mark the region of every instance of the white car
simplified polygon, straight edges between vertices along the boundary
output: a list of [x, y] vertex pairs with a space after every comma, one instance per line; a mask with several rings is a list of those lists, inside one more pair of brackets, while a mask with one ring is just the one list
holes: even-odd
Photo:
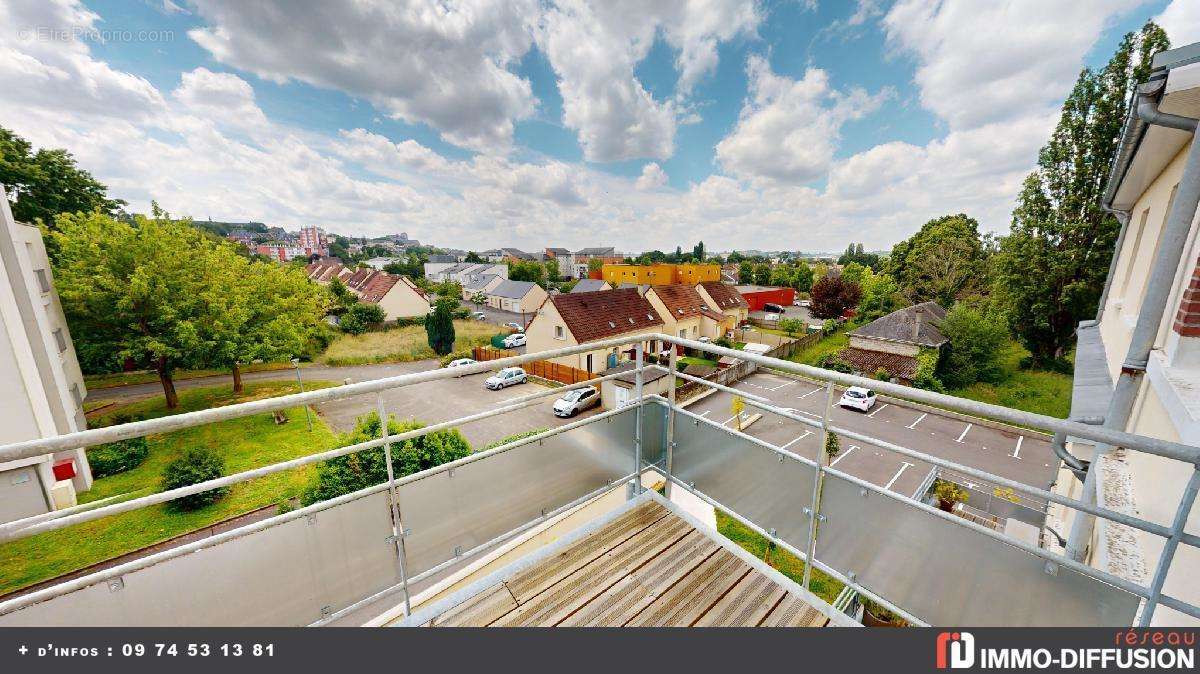
[[471, 358], [460, 358], [450, 362], [445, 366], [448, 368], [455, 368], [472, 365], [477, 363], [477, 361]]
[[512, 385], [521, 384], [527, 382], [527, 374], [521, 367], [509, 367], [501, 370], [484, 382], [485, 387], [491, 390], [499, 390]]
[[505, 348], [513, 348], [526, 345], [526, 335], [523, 333], [516, 333], [511, 335], [510, 335], [504, 339], [503, 344]]
[[599, 392], [595, 388], [588, 387], [569, 391], [556, 401], [553, 406], [554, 414], [560, 417], [571, 417], [583, 410], [588, 409], [599, 404], [601, 399]]
[[857, 409], [863, 412], [869, 411], [875, 403], [877, 398], [876, 393], [872, 390], [860, 387], [849, 387], [842, 395], [838, 404], [841, 407], [845, 407]]
[[471, 314], [471, 317], [475, 320], [482, 321], [486, 320], [487, 317], [485, 313], [481, 311], [476, 311]]

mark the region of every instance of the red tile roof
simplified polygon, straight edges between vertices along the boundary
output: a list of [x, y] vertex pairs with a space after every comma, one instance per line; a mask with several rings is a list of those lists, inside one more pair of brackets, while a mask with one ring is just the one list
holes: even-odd
[[722, 310], [740, 307], [748, 308], [749, 304], [741, 294], [736, 290], [734, 286], [718, 282], [711, 281], [699, 283]]
[[648, 292], [653, 292], [667, 308], [674, 320], [679, 320], [698, 315], [706, 316], [717, 321], [725, 320], [723, 315], [710, 309], [700, 294], [693, 286], [685, 284], [672, 284], [652, 287]]
[[379, 273], [372, 269], [368, 268], [363, 268], [355, 271], [348, 277], [344, 281], [346, 285], [352, 289], [360, 292], [365, 288], [367, 284], [375, 274]]
[[359, 298], [362, 302], [371, 303], [378, 303], [396, 284], [400, 282], [401, 277], [387, 273], [379, 272], [372, 275], [362, 288]]
[[631, 332], [663, 327], [663, 321], [649, 302], [638, 293], [637, 289], [631, 288], [577, 294], [567, 293], [553, 295], [549, 298], [577, 341], [581, 343], [603, 339]]
[[911, 380], [917, 373], [918, 363], [916, 358], [892, 353], [850, 347], [839, 352], [838, 358], [846, 363], [864, 376], [873, 377], [880, 368], [884, 369], [893, 377], [905, 380]]

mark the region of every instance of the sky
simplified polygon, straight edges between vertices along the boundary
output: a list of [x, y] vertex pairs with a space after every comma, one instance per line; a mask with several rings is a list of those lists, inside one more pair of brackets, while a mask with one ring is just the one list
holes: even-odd
[[312, 224], [349, 237], [405, 233], [424, 242], [461, 249], [614, 246], [626, 253], [705, 243], [708, 249], [837, 251], [853, 241], [884, 250], [938, 215], [966, 212], [989, 231], [1006, 232], [1020, 182], [1032, 167], [1081, 68], [1103, 66], [1123, 35], [1153, 18], [1165, 27], [1174, 47], [1200, 40], [1200, 3], [1195, 0], [856, 0], [407, 0], [124, 0], [0, 0], [0, 123], [41, 147], [63, 147], [137, 213], [155, 200], [172, 215], [227, 221], [260, 221], [293, 229]]

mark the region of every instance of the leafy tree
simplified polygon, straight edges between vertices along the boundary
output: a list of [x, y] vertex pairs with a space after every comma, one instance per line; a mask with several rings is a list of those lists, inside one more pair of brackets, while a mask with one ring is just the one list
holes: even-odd
[[753, 282], [758, 285], [769, 285], [771, 278], [771, 268], [769, 264], [763, 263], [757, 263], [753, 269]]
[[825, 453], [829, 459], [835, 458], [840, 452], [840, 441], [837, 435], [833, 433], [827, 433], [824, 445]]
[[546, 271], [546, 267], [539, 262], [531, 261], [519, 261], [509, 265], [509, 279], [516, 281], [525, 281], [543, 284]]
[[237, 337], [229, 332], [240, 329], [244, 323], [225, 317], [226, 304], [211, 301], [230, 279], [225, 270], [240, 264], [250, 264], [230, 245], [212, 238], [184, 222], [174, 222], [155, 206], [153, 218], [136, 217], [132, 222], [119, 221], [98, 212], [60, 215], [52, 236], [58, 251], [55, 272], [59, 294], [82, 360], [95, 368], [114, 368], [128, 359], [157, 371], [170, 410], [178, 404], [171, 373], [178, 367], [206, 367], [222, 360], [222, 348]]
[[[301, 495], [301, 503], [306, 506], [385, 482], [387, 478], [386, 453], [381, 447], [338, 457], [318, 464], [316, 478]], [[471, 453], [471, 446], [456, 428], [432, 432], [426, 435], [392, 444], [392, 461], [394, 473], [398, 478], [465, 457]], [[379, 415], [373, 412], [358, 419], [354, 430], [339, 437], [338, 446], [348, 446], [380, 437], [381, 427]], [[393, 435], [420, 428], [425, 425], [414, 420], [398, 421], [393, 417], [388, 418], [388, 434]]]
[[860, 286], [863, 293], [859, 303], [859, 316], [866, 321], [871, 321], [901, 308], [906, 305], [895, 280], [890, 275], [881, 272], [877, 273], [868, 268], [863, 272]]
[[866, 268], [861, 264], [857, 262], [850, 262], [842, 269], [841, 276], [845, 281], [862, 285], [861, 281]]
[[[178, 458], [170, 462], [164, 469], [161, 482], [163, 492], [204, 482], [223, 477], [225, 470], [224, 459], [215, 451], [206, 447], [188, 449]], [[228, 487], [220, 487], [195, 494], [179, 497], [168, 502], [168, 508], [178, 511], [192, 511], [214, 503], [224, 497], [230, 491]]]
[[844, 280], [839, 276], [825, 276], [815, 283], [812, 288], [810, 313], [815, 317], [825, 319], [835, 319], [842, 316], [847, 310], [856, 307], [861, 297], [861, 290], [858, 285]]
[[812, 268], [805, 262], [801, 260], [797, 263], [793, 280], [793, 287], [800, 292], [810, 292], [813, 285], [814, 273]]
[[383, 322], [387, 318], [384, 310], [376, 304], [362, 303], [355, 303], [348, 308], [339, 321], [339, 326], [345, 333], [356, 335], [366, 332], [370, 326]]
[[485, 293], [481, 292], [476, 292], [471, 296], [470, 301], [474, 304], [478, 306], [483, 306], [487, 301], [487, 297]]
[[604, 262], [598, 258], [593, 257], [588, 259], [588, 268], [589, 272], [600, 271], [603, 267]]
[[796, 333], [805, 330], [805, 323], [801, 320], [797, 318], [786, 318], [779, 320], [778, 327], [789, 335], [794, 337]]
[[694, 246], [693, 251], [693, 258], [698, 262], [703, 262], [705, 259], [705, 247], [703, 241], [700, 241]]
[[754, 267], [753, 263], [747, 260], [743, 260], [739, 262], [738, 271], [738, 279], [741, 284], [754, 284]]
[[991, 313], [987, 313], [965, 303], [960, 302], [954, 306], [937, 326], [949, 342], [943, 346], [937, 370], [938, 378], [949, 388], [960, 388], [978, 381], [989, 382], [999, 381], [1003, 374], [1000, 363], [1001, 353], [1009, 337], [1008, 329], [1003, 320]]
[[840, 265], [847, 265], [851, 263], [856, 263], [869, 268], [874, 268], [878, 266], [880, 262], [879, 255], [864, 252], [864, 247], [862, 243], [851, 244], [848, 247], [846, 251], [838, 258], [837, 263]]
[[913, 304], [933, 300], [948, 307], [957, 299], [982, 292], [986, 286], [986, 255], [976, 220], [963, 214], [957, 214], [936, 218], [928, 222], [912, 237], [895, 245], [884, 271], [896, 279], [906, 297]]
[[40, 222], [54, 229], [57, 215], [65, 213], [89, 213], [96, 210], [112, 216], [124, 205], [124, 201], [107, 198], [107, 187], [96, 180], [89, 172], [77, 167], [74, 157], [64, 149], [42, 149], [34, 152], [30, 143], [8, 129], [0, 126], [0, 180], [12, 201], [11, 210], [16, 220], [32, 223]]
[[449, 300], [439, 299], [435, 304], [434, 311], [425, 317], [425, 327], [429, 346], [437, 355], [445, 355], [450, 353], [453, 349], [455, 338], [455, 332], [452, 313], [455, 307]]
[[484, 262], [483, 258], [473, 251], [469, 251], [465, 257], [463, 262], [472, 263], [482, 263]]
[[561, 276], [560, 274], [557, 260], [552, 259], [544, 261], [545, 272], [543, 285], [555, 284], [561, 281]]
[[1040, 150], [1036, 169], [1026, 178], [1013, 215], [1011, 233], [1002, 239], [995, 260], [996, 289], [1006, 304], [1014, 331], [1038, 363], [1047, 364], [1061, 357], [1071, 343], [1076, 324], [1096, 311], [1120, 226], [1116, 218], [1100, 209], [1100, 200], [1121, 133], [1126, 106], [1137, 83], [1147, 80], [1153, 55], [1170, 46], [1165, 31], [1150, 21], [1138, 32], [1125, 35], [1115, 54], [1099, 73], [1084, 68], [1064, 104], [1059, 122], [1046, 145]]

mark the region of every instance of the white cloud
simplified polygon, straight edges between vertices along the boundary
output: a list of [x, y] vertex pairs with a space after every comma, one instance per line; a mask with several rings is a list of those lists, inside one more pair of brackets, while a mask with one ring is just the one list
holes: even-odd
[[1200, 41], [1200, 4], [1194, 0], [1174, 0], [1153, 20], [1166, 31], [1173, 47], [1178, 47]]
[[296, 80], [365, 98], [392, 116], [413, 123], [425, 123], [440, 131], [447, 141], [474, 149], [504, 149], [512, 140], [513, 122], [533, 114], [534, 100], [529, 83], [510, 70], [531, 46], [530, 22], [536, 20], [539, 7], [536, 0], [460, 0], [456, 2], [421, 1], [400, 5], [379, 1], [331, 1], [307, 4], [302, 8], [281, 2], [249, 3], [232, 0], [194, 0], [194, 5], [207, 25], [188, 34], [219, 61], [277, 82]]
[[255, 94], [249, 83], [235, 75], [227, 73], [217, 73], [202, 67], [182, 74], [180, 86], [173, 92], [175, 99], [191, 113], [204, 116], [234, 128], [248, 128], [261, 127], [267, 124], [267, 119], [255, 101]]
[[876, 110], [893, 93], [889, 89], [872, 96], [859, 88], [841, 94], [830, 87], [828, 73], [812, 67], [798, 80], [774, 73], [765, 58], [752, 55], [747, 64], [749, 94], [734, 131], [716, 145], [716, 156], [725, 170], [744, 178], [764, 178], [787, 183], [803, 183], [823, 176], [832, 162], [841, 126], [847, 121], [860, 118]]
[[640, 190], [653, 190], [661, 187], [666, 184], [668, 177], [659, 164], [653, 162], [645, 164], [641, 174], [635, 183], [636, 188]]

